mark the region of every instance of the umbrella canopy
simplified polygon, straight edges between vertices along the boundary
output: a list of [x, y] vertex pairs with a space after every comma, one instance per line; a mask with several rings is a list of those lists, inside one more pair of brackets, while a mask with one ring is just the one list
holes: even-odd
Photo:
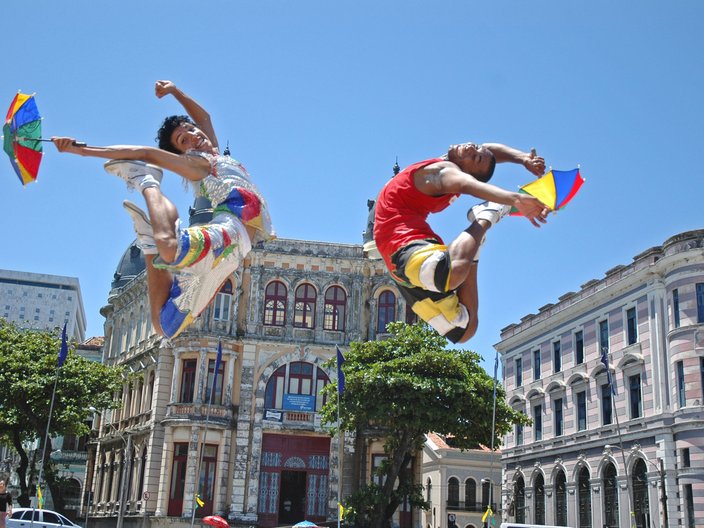
[[[530, 195], [538, 199], [552, 211], [556, 211], [561, 209], [572, 200], [584, 182], [584, 180], [581, 176], [579, 168], [566, 171], [551, 170], [540, 178], [522, 187], [519, 191]], [[514, 207], [511, 212], [512, 215], [520, 215]]]
[[293, 528], [311, 528], [316, 527], [318, 526], [314, 523], [310, 521], [304, 520], [293, 525]]
[[213, 526], [217, 528], [229, 528], [228, 522], [223, 518], [214, 514], [213, 516], [207, 516], [203, 518], [203, 522], [209, 525]]
[[18, 93], [9, 107], [3, 127], [3, 148], [9, 157], [13, 167], [23, 185], [36, 180], [43, 152], [41, 141], [41, 119], [33, 95]]

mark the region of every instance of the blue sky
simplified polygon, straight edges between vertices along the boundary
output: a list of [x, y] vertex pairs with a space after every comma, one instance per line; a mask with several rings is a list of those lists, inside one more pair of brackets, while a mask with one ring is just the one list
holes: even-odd
[[[17, 90], [36, 93], [45, 135], [72, 135], [91, 144], [151, 144], [163, 116], [181, 111], [175, 100], [156, 100], [153, 89], [156, 79], [171, 79], [209, 109], [222, 146], [229, 141], [233, 155], [245, 164], [267, 198], [279, 237], [360, 244], [367, 217], [366, 199], [374, 198], [389, 177], [396, 158], [402, 166], [443, 153], [449, 144], [466, 141], [501, 142], [526, 150], [534, 146], [554, 169], [571, 169], [579, 163], [587, 182], [573, 203], [538, 231], [522, 218], [507, 218], [490, 232], [480, 266], [480, 330], [468, 346], [483, 354], [490, 369], [500, 329], [614, 267], [679, 232], [702, 228], [702, 173], [700, 161], [704, 136], [704, 81], [700, 62], [704, 46], [704, 3], [695, 1], [422, 1], [133, 1], [1, 2], [6, 61], [0, 80], [3, 113]], [[103, 172], [100, 160], [61, 154], [47, 146], [38, 182], [22, 188], [8, 162], [0, 162], [0, 188], [5, 226], [0, 268], [72, 276], [80, 279], [88, 321], [88, 335], [103, 335], [100, 307], [105, 305], [116, 263], [133, 237], [130, 221], [120, 203], [126, 198], [142, 203], [120, 180]], [[477, 200], [464, 196], [446, 211], [431, 218], [431, 223], [447, 241], [466, 227], [465, 213]], [[514, 189], [532, 178], [519, 166], [499, 165], [492, 183]], [[167, 173], [163, 188], [185, 216], [192, 200], [175, 175]]]

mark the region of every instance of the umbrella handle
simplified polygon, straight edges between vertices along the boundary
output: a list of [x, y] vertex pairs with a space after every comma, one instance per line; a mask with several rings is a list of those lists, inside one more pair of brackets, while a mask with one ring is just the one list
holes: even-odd
[[[52, 140], [51, 139], [41, 138], [33, 138], [19, 137], [19, 136], [14, 139], [21, 140], [37, 141], [46, 142], [52, 142]], [[88, 143], [75, 141], [72, 144], [75, 146], [82, 147], [86, 147]]]

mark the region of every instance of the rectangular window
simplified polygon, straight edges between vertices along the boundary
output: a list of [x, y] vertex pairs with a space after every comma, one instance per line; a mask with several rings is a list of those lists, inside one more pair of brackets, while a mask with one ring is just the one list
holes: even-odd
[[674, 326], [675, 328], [679, 328], [680, 324], [680, 315], [679, 298], [678, 289], [674, 289], [672, 293], [672, 306]]
[[232, 296], [227, 293], [217, 292], [214, 302], [213, 319], [221, 321], [225, 321], [229, 320], [229, 316], [231, 300]]
[[612, 392], [610, 384], [606, 383], [601, 386], [601, 399], [602, 421], [602, 425], [608, 425], [612, 423]]
[[683, 361], [679, 361], [676, 363], [677, 385], [679, 407], [682, 408], [686, 406], [685, 383], [684, 370], [684, 366]]
[[697, 323], [699, 324], [704, 323], [704, 283], [697, 283], [696, 286], [696, 291], [697, 313]]
[[542, 440], [542, 405], [535, 405], [533, 411], [534, 433], [535, 438], [533, 439], [536, 441]]
[[587, 426], [587, 413], [586, 396], [586, 392], [582, 391], [577, 393], [577, 429], [580, 431], [586, 430]]
[[575, 363], [580, 364], [584, 363], [584, 345], [583, 334], [582, 330], [575, 333]]
[[515, 360], [515, 373], [516, 387], [521, 387], [522, 385], [522, 362], [521, 358], [519, 358]]
[[599, 321], [599, 350], [602, 354], [604, 351], [609, 352], [609, 329], [607, 320]]
[[540, 349], [533, 351], [533, 376], [534, 380], [540, 379], [540, 375], [541, 367], [540, 369], [541, 357], [541, 353]]
[[[214, 395], [213, 394], [213, 379], [216, 359], [210, 359], [208, 363], [208, 368], [207, 381], [204, 390], [204, 395], [203, 400], [205, 404], [209, 403], [221, 406], [223, 397], [223, 389], [224, 375], [226, 362], [221, 362], [219, 366], [215, 388]], [[214, 397], [210, 402], [211, 395]]]
[[690, 454], [690, 449], [688, 448], [685, 448], [681, 449], [681, 461], [682, 467], [686, 468], [690, 467], [691, 463]]
[[637, 328], [636, 311], [635, 307], [633, 307], [628, 309], [626, 313], [627, 325], [627, 345], [631, 345], [636, 343], [638, 338], [637, 333]]
[[562, 399], [560, 398], [554, 401], [554, 433], [556, 437], [563, 436], [563, 418]]
[[560, 341], [553, 342], [553, 362], [554, 372], [556, 373], [561, 371], [561, 348]]
[[695, 528], [696, 524], [695, 509], [693, 495], [693, 488], [692, 484], [684, 484], [684, 490], [685, 500], [687, 516], [687, 528]]
[[700, 358], [700, 378], [702, 390], [702, 400], [704, 400], [704, 358]]
[[641, 417], [642, 413], [641, 377], [639, 373], [629, 377], [630, 408], [630, 418], [633, 419]]
[[194, 395], [196, 373], [197, 361], [196, 359], [188, 359], [182, 361], [181, 389], [179, 403], [192, 403]]
[[523, 425], [517, 423], [516, 428], [516, 445], [518, 446], [523, 445]]

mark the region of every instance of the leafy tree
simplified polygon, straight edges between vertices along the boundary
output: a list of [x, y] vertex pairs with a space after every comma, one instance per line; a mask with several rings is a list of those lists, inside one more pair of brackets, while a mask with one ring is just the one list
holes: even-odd
[[63, 503], [56, 469], [49, 456], [52, 450], [51, 441], [45, 447], [44, 443], [53, 389], [56, 383], [56, 393], [49, 431], [50, 437], [70, 435], [81, 436], [89, 433], [89, 428], [85, 423], [91, 416], [90, 406], [100, 410], [116, 407], [113, 395], [122, 385], [121, 370], [88, 360], [73, 353], [74, 345], [69, 343], [69, 353], [61, 368], [57, 370], [61, 337], [54, 332], [22, 329], [0, 318], [0, 417], [0, 435], [5, 442], [11, 444], [19, 455], [20, 463], [17, 469], [21, 490], [18, 502], [24, 506], [29, 506], [32, 474], [28, 475], [30, 461], [26, 448], [27, 443], [39, 440], [39, 449], [35, 454], [36, 460], [41, 460], [41, 451], [45, 452], [44, 474], [57, 510], [63, 511]]
[[[377, 430], [383, 439], [387, 460], [377, 471], [383, 485], [371, 484], [363, 487], [345, 500], [346, 518], [360, 528], [387, 528], [394, 513], [406, 497], [415, 506], [426, 509], [430, 506], [422, 499], [422, 485], [413, 485], [408, 469], [412, 458], [423, 448], [426, 433], [431, 431], [451, 436], [455, 447], [462, 449], [476, 448], [479, 444], [492, 445], [493, 379], [480, 365], [480, 355], [471, 351], [446, 348], [447, 340], [425, 325], [409, 325], [402, 323], [392, 323], [386, 328], [390, 335], [387, 340], [351, 343], [342, 368], [346, 379], [345, 390], [340, 399], [340, 428], [349, 431]], [[503, 388], [497, 385], [495, 438], [494, 445], [499, 446], [502, 438], [514, 424], [530, 422], [527, 418], [507, 405]], [[324, 424], [336, 424], [338, 414], [335, 384], [330, 384], [324, 389], [329, 396], [322, 411]], [[333, 358], [326, 364], [331, 367], [336, 364]]]

